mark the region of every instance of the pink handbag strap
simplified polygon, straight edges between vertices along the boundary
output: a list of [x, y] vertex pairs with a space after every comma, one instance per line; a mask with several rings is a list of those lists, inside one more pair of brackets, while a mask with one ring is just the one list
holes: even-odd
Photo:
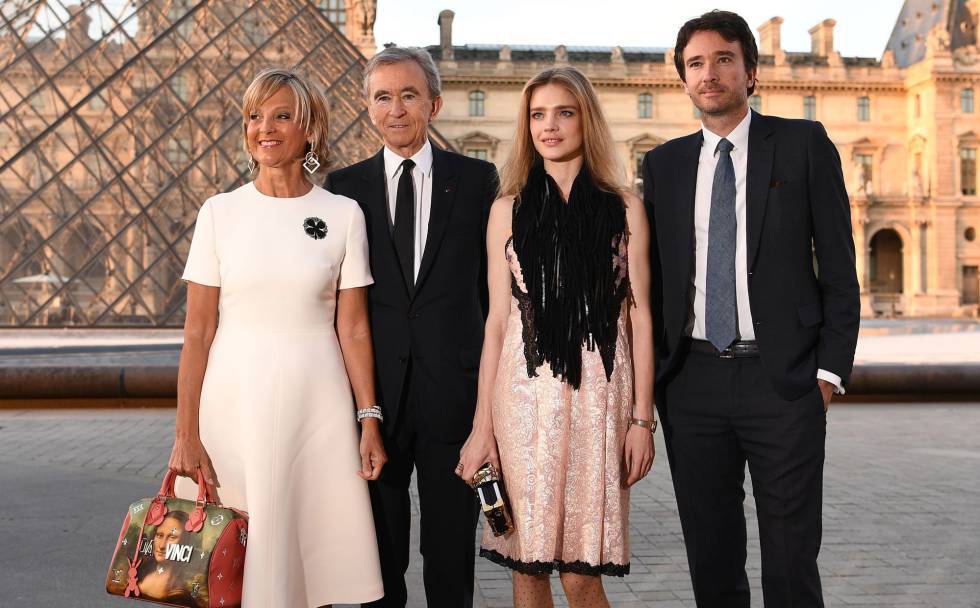
[[[204, 502], [220, 506], [218, 502], [212, 494], [210, 488], [205, 481], [202, 470], [198, 467], [197, 474], [198, 493], [197, 502], [199, 503]], [[174, 490], [177, 474], [173, 469], [168, 469], [156, 498], [175, 498]]]

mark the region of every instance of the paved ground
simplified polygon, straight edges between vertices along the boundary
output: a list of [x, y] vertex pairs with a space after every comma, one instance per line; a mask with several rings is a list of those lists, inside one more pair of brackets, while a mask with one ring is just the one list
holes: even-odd
[[[980, 607], [980, 405], [974, 404], [839, 405], [830, 414], [825, 499], [825, 533], [821, 564], [828, 607], [883, 606], [946, 608]], [[133, 605], [104, 595], [102, 585], [107, 560], [127, 503], [155, 491], [172, 442], [173, 410], [0, 410], [0, 607], [45, 606], [79, 608]], [[673, 608], [693, 606], [669, 474], [660, 444], [660, 457], [651, 475], [637, 486], [632, 495], [632, 574], [624, 579], [605, 579], [613, 606]], [[478, 607], [509, 606], [508, 571], [478, 559]], [[751, 494], [747, 501], [750, 536], [749, 566], [755, 606], [761, 606], [757, 536]], [[411, 607], [424, 607], [420, 581], [420, 563], [411, 564]]]
[[[139, 365], [176, 365], [182, 341], [181, 330], [131, 329], [118, 330], [110, 329], [91, 330], [85, 329], [34, 329], [30, 330], [7, 330], [0, 332], [0, 367], [10, 366], [123, 365], [139, 361]], [[860, 364], [893, 363], [980, 363], [980, 319], [919, 319], [897, 320], [863, 319], [856, 353], [856, 362]]]

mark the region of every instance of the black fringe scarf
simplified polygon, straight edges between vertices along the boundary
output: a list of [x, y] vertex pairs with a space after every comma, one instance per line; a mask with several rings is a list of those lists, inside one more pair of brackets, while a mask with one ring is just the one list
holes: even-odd
[[628, 278], [618, 281], [614, 258], [626, 229], [625, 207], [621, 196], [600, 190], [584, 166], [573, 183], [567, 203], [562, 199], [559, 187], [538, 161], [531, 170], [526, 184], [515, 200], [512, 225], [514, 250], [519, 262], [527, 290], [526, 296], [515, 285], [513, 290], [521, 305], [526, 359], [529, 377], [535, 377], [537, 367], [548, 361], [554, 375], [578, 390], [581, 382], [582, 349], [599, 350], [608, 382], [613, 370], [619, 316], [623, 300], [629, 290]]

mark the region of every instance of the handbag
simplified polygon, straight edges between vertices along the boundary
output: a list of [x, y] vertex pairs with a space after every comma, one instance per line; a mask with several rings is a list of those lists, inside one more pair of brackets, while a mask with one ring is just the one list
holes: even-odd
[[106, 579], [106, 589], [109, 594], [171, 606], [190, 608], [231, 608], [240, 606], [248, 530], [247, 513], [220, 505], [211, 494], [199, 469], [198, 474], [199, 493], [196, 502], [174, 497], [175, 470], [168, 470], [156, 497], [140, 499], [129, 506], [111, 560]]

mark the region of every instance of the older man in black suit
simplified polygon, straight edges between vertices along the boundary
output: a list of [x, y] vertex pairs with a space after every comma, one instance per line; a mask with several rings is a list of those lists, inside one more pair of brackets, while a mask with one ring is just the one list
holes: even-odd
[[435, 148], [427, 137], [428, 124], [441, 110], [440, 78], [431, 58], [425, 50], [391, 47], [374, 56], [365, 67], [365, 88], [371, 120], [382, 134], [385, 146], [374, 157], [329, 175], [327, 189], [358, 201], [366, 218], [374, 283], [369, 290], [369, 304], [380, 397], [384, 412], [385, 446], [389, 460], [379, 480], [370, 484], [386, 597], [372, 606], [404, 608], [408, 597], [404, 577], [409, 562], [410, 480], [414, 467], [418, 481], [424, 585], [429, 606], [472, 606], [477, 508], [474, 492], [454, 474], [462, 445], [470, 431], [476, 402], [477, 378], [487, 306], [486, 250], [485, 239], [489, 210], [497, 189], [497, 173], [492, 164]]
[[762, 557], [762, 587], [766, 606], [823, 607], [817, 560], [821, 539], [822, 483], [827, 408], [834, 392], [843, 392], [852, 368], [860, 310], [849, 208], [838, 153], [820, 123], [771, 117], [750, 111], [747, 101], [755, 86], [758, 54], [753, 36], [745, 21], [734, 13], [714, 11], [685, 23], [678, 36], [674, 60], [687, 92], [702, 114], [702, 130], [652, 149], [644, 160], [645, 201], [652, 225], [653, 306], [657, 373], [656, 403], [662, 419], [697, 605], [704, 607], [747, 608], [750, 604], [745, 564], [744, 469], [748, 463], [759, 522]]

